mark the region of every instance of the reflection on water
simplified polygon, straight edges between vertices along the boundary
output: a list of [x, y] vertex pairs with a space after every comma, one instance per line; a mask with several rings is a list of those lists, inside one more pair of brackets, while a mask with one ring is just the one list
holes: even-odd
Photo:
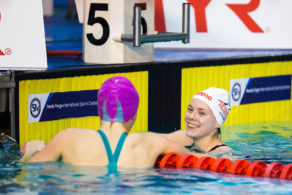
[[[26, 164], [15, 163], [12, 167], [8, 168], [12, 173], [14, 168], [17, 172], [14, 176], [6, 174], [6, 178], [1, 177], [0, 190], [1, 193], [17, 192], [26, 193], [57, 194], [118, 194], [140, 194], [193, 193], [198, 192], [201, 194], [214, 194], [221, 190], [225, 194], [237, 193], [242, 194], [250, 193], [257, 194], [275, 194], [291, 192], [292, 186], [292, 182], [278, 179], [256, 178], [209, 172], [200, 170], [164, 169], [137, 169], [127, 168], [119, 169], [119, 173], [108, 175], [105, 167], [85, 167], [72, 166], [61, 163], [48, 163]], [[1, 172], [6, 168], [2, 165]]]
[[267, 163], [275, 162], [279, 162], [285, 164], [292, 163], [292, 122], [267, 122], [263, 123], [254, 123], [242, 125], [236, 125], [223, 128], [223, 137], [226, 143], [234, 149], [239, 152], [242, 157], [248, 160], [254, 161], [255, 160], [261, 160]]
[[[239, 176], [230, 174], [223, 174], [199, 170], [183, 169], [145, 169], [119, 168], [119, 172], [109, 175], [106, 167], [86, 166], [73, 166], [59, 162], [41, 163], [14, 163], [1, 161], [0, 168], [0, 193], [23, 194], [125, 194], [165, 194], [169, 193], [186, 194], [213, 194], [221, 192], [225, 194], [288, 194], [292, 193], [292, 181], [276, 179]], [[274, 162], [280, 162], [285, 164], [292, 163], [291, 138], [290, 134], [292, 133], [291, 126], [280, 123], [277, 125], [273, 124], [262, 124], [251, 126], [246, 125], [229, 127], [223, 129], [224, 133], [234, 134], [224, 140], [240, 153], [244, 157], [251, 161], [256, 160], [263, 160], [267, 163]]]

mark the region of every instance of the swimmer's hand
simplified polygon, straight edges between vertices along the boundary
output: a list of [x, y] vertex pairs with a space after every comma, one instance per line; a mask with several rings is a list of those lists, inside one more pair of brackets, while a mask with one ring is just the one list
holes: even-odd
[[25, 146], [24, 153], [22, 157], [19, 161], [20, 162], [25, 162], [27, 161], [33, 156], [37, 153], [41, 151], [45, 146], [45, 142], [43, 141], [38, 140], [34, 140], [34, 141], [27, 142]]

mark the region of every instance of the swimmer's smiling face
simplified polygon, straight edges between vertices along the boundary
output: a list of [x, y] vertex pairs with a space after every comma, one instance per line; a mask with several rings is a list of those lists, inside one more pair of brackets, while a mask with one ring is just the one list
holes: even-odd
[[211, 133], [216, 131], [220, 126], [217, 122], [212, 111], [208, 105], [202, 101], [197, 99], [192, 99], [189, 104], [185, 115], [186, 131], [187, 136], [197, 139], [202, 138], [211, 134]]

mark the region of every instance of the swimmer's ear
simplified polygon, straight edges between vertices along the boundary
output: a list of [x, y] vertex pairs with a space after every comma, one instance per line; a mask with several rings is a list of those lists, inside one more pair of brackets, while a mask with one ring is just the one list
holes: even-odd
[[216, 128], [220, 128], [221, 127], [219, 123], [217, 121], [216, 123]]

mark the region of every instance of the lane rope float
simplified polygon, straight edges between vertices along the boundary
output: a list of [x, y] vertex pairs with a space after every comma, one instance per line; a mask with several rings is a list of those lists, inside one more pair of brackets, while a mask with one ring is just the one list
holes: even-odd
[[227, 173], [239, 175], [244, 175], [254, 177], [261, 177], [276, 178], [288, 180], [292, 180], [292, 164], [283, 165], [283, 164], [276, 162], [271, 163], [268, 165], [262, 161], [256, 161], [252, 162], [245, 160], [235, 160], [233, 163], [230, 159], [224, 158], [220, 158], [216, 159], [211, 157], [201, 157], [199, 158], [193, 155], [185, 155], [181, 156], [177, 154], [173, 153], [167, 153], [167, 154], [159, 156], [155, 164], [155, 168], [178, 168], [199, 169], [216, 172], [223, 173]]

